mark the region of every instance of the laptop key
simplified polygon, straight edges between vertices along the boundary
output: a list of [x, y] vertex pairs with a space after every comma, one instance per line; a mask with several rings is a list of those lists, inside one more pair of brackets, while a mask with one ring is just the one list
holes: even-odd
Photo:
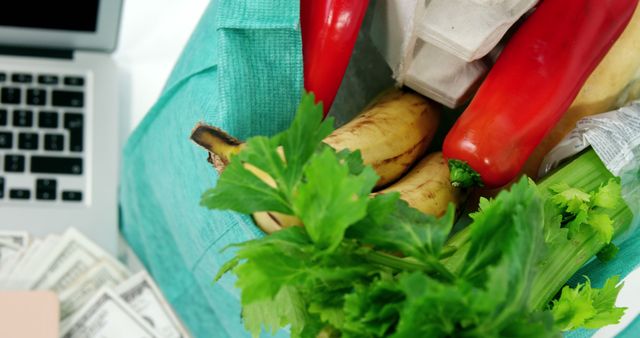
[[83, 151], [83, 115], [76, 113], [64, 113], [64, 128], [69, 130], [70, 136], [70, 151], [75, 152], [79, 152]]
[[82, 192], [78, 191], [63, 191], [62, 194], [62, 199], [65, 201], [75, 201], [77, 202], [82, 200]]
[[5, 155], [4, 168], [5, 172], [24, 172], [25, 168], [25, 157], [21, 155]]
[[29, 110], [18, 109], [13, 111], [13, 125], [17, 127], [31, 127], [33, 124], [33, 111]]
[[48, 151], [62, 151], [64, 147], [64, 136], [61, 134], [47, 134], [43, 137], [45, 137], [44, 142], [44, 149]]
[[42, 106], [46, 104], [46, 91], [41, 89], [31, 89], [27, 90], [27, 104], [30, 105]]
[[80, 91], [52, 90], [52, 106], [73, 107], [83, 107], [84, 103], [84, 93]]
[[58, 113], [54, 111], [41, 111], [38, 115], [38, 127], [43, 128], [50, 128], [54, 129], [58, 127]]
[[6, 109], [0, 109], [0, 126], [5, 126], [7, 123], [7, 119], [8, 113]]
[[14, 73], [11, 78], [13, 83], [30, 83], [33, 81], [33, 77], [31, 74], [25, 73]]
[[54, 75], [44, 74], [38, 76], [38, 83], [48, 85], [54, 85], [59, 83], [59, 79], [58, 76]]
[[57, 181], [53, 179], [36, 179], [36, 199], [41, 200], [55, 200], [56, 198]]
[[9, 194], [11, 199], [17, 199], [26, 200], [30, 199], [30, 191], [26, 189], [11, 189]]
[[12, 138], [12, 133], [10, 132], [0, 132], [0, 149], [11, 149], [13, 145]]
[[36, 133], [20, 133], [18, 136], [18, 148], [22, 150], [37, 150], [38, 148], [38, 134]]
[[1, 102], [7, 104], [20, 104], [21, 102], [21, 90], [20, 88], [12, 87], [4, 87], [1, 91]]
[[52, 174], [60, 174], [81, 175], [83, 171], [83, 162], [82, 158], [61, 157], [41, 156], [31, 156], [31, 173]]
[[0, 82], [5, 82], [6, 80], [6, 73], [2, 72], [0, 72]]
[[84, 78], [80, 77], [73, 76], [69, 76], [64, 78], [64, 84], [70, 86], [83, 86], [84, 84]]

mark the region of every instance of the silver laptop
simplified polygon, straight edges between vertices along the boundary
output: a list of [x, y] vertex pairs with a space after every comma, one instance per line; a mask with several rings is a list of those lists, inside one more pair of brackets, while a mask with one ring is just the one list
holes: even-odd
[[58, 1], [36, 0], [21, 0], [12, 2], [0, 12], [0, 229], [15, 229], [26, 230], [37, 236], [53, 232], [60, 233], [67, 227], [74, 226], [114, 254], [117, 246], [117, 181], [119, 149], [118, 139], [117, 70], [109, 54], [116, 47], [122, 0], [66, 0]]

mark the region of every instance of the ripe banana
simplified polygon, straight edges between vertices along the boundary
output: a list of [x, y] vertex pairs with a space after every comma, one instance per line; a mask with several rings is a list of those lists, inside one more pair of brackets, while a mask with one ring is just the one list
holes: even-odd
[[422, 156], [433, 138], [439, 124], [440, 117], [439, 112], [431, 102], [417, 94], [396, 89], [383, 94], [378, 101], [354, 119], [338, 129], [323, 141], [337, 150], [348, 149], [352, 151], [360, 150], [364, 163], [371, 165], [380, 177], [376, 187], [382, 187], [396, 180], [410, 168], [416, 160]]
[[[365, 165], [371, 165], [380, 178], [375, 187], [381, 187], [396, 180], [409, 169], [414, 162], [422, 156], [433, 138], [439, 124], [440, 114], [434, 104], [418, 94], [394, 89], [385, 93], [362, 113], [347, 124], [337, 129], [323, 141], [338, 151], [348, 149], [352, 151], [360, 150]], [[219, 171], [223, 170], [231, 157], [242, 149], [243, 143], [220, 129], [200, 123], [192, 132], [191, 139], [210, 152], [210, 161]]]
[[457, 207], [463, 198], [461, 190], [452, 186], [450, 180], [448, 164], [440, 151], [429, 155], [415, 165], [413, 169], [397, 182], [387, 188], [376, 193], [377, 194], [393, 192], [399, 192], [401, 199], [405, 200], [412, 207], [425, 213], [439, 217], [443, 216], [446, 212], [449, 204], [454, 203]]
[[[422, 156], [434, 136], [439, 123], [439, 112], [431, 102], [421, 96], [414, 93], [393, 89], [383, 94], [353, 120], [335, 131], [323, 141], [336, 150], [348, 149], [352, 151], [360, 150], [364, 163], [372, 166], [380, 177], [376, 187], [382, 187], [396, 180], [409, 169], [418, 158]], [[209, 151], [209, 160], [220, 173], [229, 162], [231, 157], [239, 152], [245, 144], [218, 128], [199, 123], [192, 132], [191, 139]], [[258, 212], [253, 215], [255, 221], [261, 229], [269, 233], [288, 226], [301, 225], [301, 221], [295, 217], [274, 212]], [[272, 178], [257, 168], [248, 165], [246, 167], [268, 184], [275, 186]]]

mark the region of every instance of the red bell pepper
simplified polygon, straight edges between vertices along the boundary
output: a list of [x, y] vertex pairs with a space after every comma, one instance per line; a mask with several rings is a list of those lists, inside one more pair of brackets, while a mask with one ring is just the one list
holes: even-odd
[[301, 0], [301, 26], [304, 66], [304, 82], [306, 90], [315, 94], [317, 101], [322, 101], [325, 117], [332, 104], [349, 62], [368, 4], [369, 0]]
[[544, 0], [513, 36], [469, 105], [446, 136], [443, 146], [444, 156], [449, 159], [452, 183], [461, 186], [478, 184], [493, 188], [502, 186], [513, 180], [520, 172], [525, 162], [535, 148], [566, 111], [588, 77], [629, 22], [639, 0]]

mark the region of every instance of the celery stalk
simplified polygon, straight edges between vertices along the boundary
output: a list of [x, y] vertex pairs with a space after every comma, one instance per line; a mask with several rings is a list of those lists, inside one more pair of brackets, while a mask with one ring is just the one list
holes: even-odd
[[[543, 309], [566, 282], [572, 276], [604, 247], [605, 243], [592, 231], [582, 231], [570, 240], [564, 241], [564, 245], [552, 246], [544, 253], [539, 266], [538, 273], [534, 278], [530, 303], [532, 309]], [[593, 150], [589, 149], [563, 167], [559, 169], [539, 183], [538, 186], [543, 194], [550, 195], [549, 188], [558, 183], [566, 183], [570, 186], [585, 191], [594, 191], [614, 177], [606, 168]], [[443, 264], [452, 271], [457, 271], [464, 260], [468, 248], [469, 228], [465, 228], [449, 239], [446, 246], [450, 249], [457, 249], [456, 253], [443, 260]], [[632, 220], [632, 215], [626, 204], [622, 203], [609, 213], [613, 221], [614, 233], [614, 238], [627, 230]]]
[[[539, 272], [534, 281], [532, 296], [529, 304], [534, 308], [539, 309], [544, 308], [551, 299], [574, 274], [602, 249], [605, 245], [594, 232], [580, 232], [577, 236], [566, 242], [567, 245], [552, 247], [544, 256], [543, 262], [539, 267]], [[606, 168], [593, 150], [589, 149], [571, 162], [543, 180], [538, 186], [543, 193], [548, 193], [548, 188], [557, 183], [564, 182], [583, 191], [593, 191], [610, 180], [613, 176]], [[627, 230], [632, 222], [632, 214], [625, 203], [620, 203], [618, 207], [610, 212], [614, 230], [614, 238]]]

